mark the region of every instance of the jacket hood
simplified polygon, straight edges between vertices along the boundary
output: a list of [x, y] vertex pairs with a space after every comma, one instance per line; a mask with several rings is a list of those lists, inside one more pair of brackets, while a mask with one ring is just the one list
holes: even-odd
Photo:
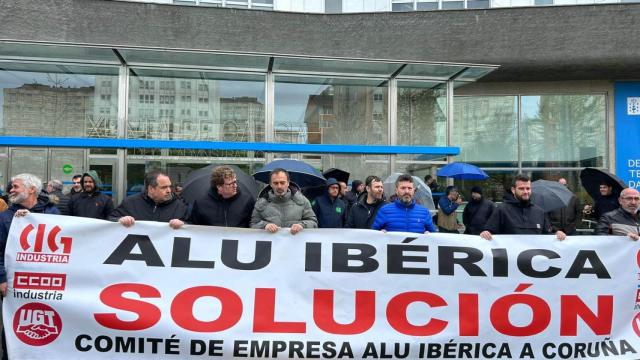
[[87, 176], [91, 177], [93, 180], [95, 185], [95, 189], [94, 192], [96, 192], [96, 193], [100, 191], [102, 187], [102, 184], [100, 179], [96, 171], [94, 170], [90, 170], [82, 174], [82, 188], [84, 192], [84, 177]]
[[[357, 204], [363, 205], [367, 205], [368, 192], [367, 194], [366, 190], [359, 195], [357, 200]], [[376, 200], [373, 205], [386, 202], [386, 199], [383, 192], [383, 196], [380, 200]]]
[[[37, 198], [37, 201], [33, 208], [29, 209], [32, 212], [43, 213], [45, 208], [56, 206], [50, 199], [48, 195], [44, 192], [40, 192]], [[25, 207], [19, 204], [11, 204], [9, 208], [14, 211], [20, 209], [24, 209]]]
[[518, 200], [517, 200], [513, 194], [509, 192], [505, 192], [504, 196], [503, 197], [503, 201], [506, 203], [510, 203], [520, 207], [529, 207], [533, 205], [531, 202], [532, 201], [522, 202]]
[[[268, 195], [269, 193], [272, 189], [270, 185], [267, 185], [266, 187], [261, 190], [258, 196], [258, 198], [263, 198], [268, 199]], [[289, 181], [289, 190], [292, 192], [292, 198], [294, 194], [301, 191], [299, 186], [293, 182]]]

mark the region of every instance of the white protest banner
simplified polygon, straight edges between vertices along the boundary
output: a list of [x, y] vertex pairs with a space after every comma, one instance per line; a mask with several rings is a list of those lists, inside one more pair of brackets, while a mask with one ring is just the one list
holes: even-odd
[[10, 357], [14, 359], [80, 359], [318, 358], [323, 359], [593, 359], [597, 358], [632, 359], [640, 358], [640, 331], [638, 243], [623, 237], [572, 237], [560, 242], [553, 236], [495, 236], [491, 242], [472, 235], [384, 233], [367, 230], [307, 229], [294, 236], [284, 229], [275, 234], [260, 230], [191, 226], [172, 231], [166, 223], [138, 222], [131, 228], [103, 221], [59, 216], [31, 214], [13, 221], [5, 253], [9, 289], [3, 310]]

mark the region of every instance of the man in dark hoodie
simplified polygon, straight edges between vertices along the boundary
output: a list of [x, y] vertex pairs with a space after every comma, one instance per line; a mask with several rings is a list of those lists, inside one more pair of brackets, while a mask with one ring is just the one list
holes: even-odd
[[366, 191], [359, 196], [358, 201], [350, 210], [346, 226], [344, 227], [350, 228], [371, 229], [372, 224], [378, 211], [382, 205], [387, 204], [383, 197], [384, 188], [382, 180], [376, 176], [371, 176], [367, 177], [365, 185]]
[[69, 215], [74, 216], [102, 219], [106, 219], [114, 208], [113, 202], [111, 198], [100, 191], [101, 182], [96, 171], [91, 170], [82, 175], [82, 191], [72, 196], [69, 202], [68, 209]]
[[177, 199], [173, 194], [171, 186], [171, 181], [168, 175], [159, 170], [155, 170], [145, 174], [143, 193], [134, 195], [127, 198], [115, 209], [111, 213], [108, 218], [111, 221], [117, 221], [125, 227], [129, 227], [134, 225], [136, 220], [145, 221], [149, 221], [168, 222], [171, 228], [177, 229], [183, 226], [188, 214], [188, 206], [182, 201]]
[[[511, 188], [511, 193], [505, 195], [503, 203], [495, 209], [492, 214], [480, 235], [483, 239], [492, 240], [492, 234], [519, 234], [530, 235], [549, 234], [552, 230], [548, 217], [542, 208], [530, 202], [531, 190], [531, 181], [529, 177], [519, 173], [514, 179]], [[558, 240], [563, 240], [567, 237], [563, 231], [557, 231], [556, 236]]]
[[619, 194], [613, 192], [613, 188], [612, 185], [606, 182], [602, 182], [599, 187], [600, 195], [595, 201], [592, 214], [596, 221], [599, 221], [602, 216], [607, 213], [614, 210], [618, 209], [620, 205], [618, 200]]
[[465, 226], [465, 234], [474, 235], [479, 235], [484, 230], [485, 225], [495, 209], [495, 206], [493, 202], [484, 198], [481, 187], [475, 186], [471, 188], [471, 199], [465, 207], [463, 213], [463, 223]]
[[10, 191], [9, 198], [11, 204], [9, 208], [0, 214], [0, 293], [5, 297], [7, 289], [7, 272], [4, 263], [4, 256], [7, 239], [10, 227], [14, 216], [24, 216], [31, 212], [35, 213], [54, 214], [59, 215], [60, 213], [56, 207], [51, 203], [48, 196], [42, 192], [42, 181], [37, 177], [31, 174], [21, 174], [12, 178], [11, 182], [12, 186]]
[[328, 178], [326, 185], [326, 189], [323, 195], [319, 196], [312, 201], [312, 208], [317, 218], [319, 228], [343, 228], [346, 222], [347, 208], [346, 202], [339, 198], [340, 190], [340, 185], [335, 178]]
[[249, 228], [251, 217], [255, 201], [250, 194], [243, 193], [239, 187], [235, 172], [230, 166], [218, 166], [213, 169], [211, 176], [211, 185], [209, 191], [201, 197], [194, 201], [191, 214], [191, 223], [198, 225], [206, 225]]

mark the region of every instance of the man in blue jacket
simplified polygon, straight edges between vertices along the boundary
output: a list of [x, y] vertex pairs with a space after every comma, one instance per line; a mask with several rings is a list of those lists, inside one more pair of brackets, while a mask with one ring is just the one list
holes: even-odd
[[317, 218], [319, 228], [343, 228], [346, 222], [347, 208], [346, 202], [339, 198], [340, 190], [340, 186], [338, 182], [335, 178], [328, 178], [326, 189], [324, 194], [317, 197], [312, 203], [312, 208]]
[[417, 204], [414, 199], [415, 191], [412, 175], [404, 174], [398, 177], [395, 183], [397, 199], [392, 203], [383, 206], [378, 212], [371, 229], [378, 230], [400, 232], [427, 233], [437, 231], [432, 222], [432, 218], [428, 209], [421, 205]]

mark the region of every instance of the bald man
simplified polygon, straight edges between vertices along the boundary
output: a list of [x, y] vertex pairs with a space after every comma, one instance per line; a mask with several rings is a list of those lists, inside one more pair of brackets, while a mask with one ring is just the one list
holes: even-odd
[[640, 194], [637, 189], [627, 188], [620, 193], [618, 200], [621, 207], [602, 215], [596, 229], [596, 234], [603, 235], [625, 235], [636, 242], [639, 238], [640, 228], [638, 213], [640, 206]]

